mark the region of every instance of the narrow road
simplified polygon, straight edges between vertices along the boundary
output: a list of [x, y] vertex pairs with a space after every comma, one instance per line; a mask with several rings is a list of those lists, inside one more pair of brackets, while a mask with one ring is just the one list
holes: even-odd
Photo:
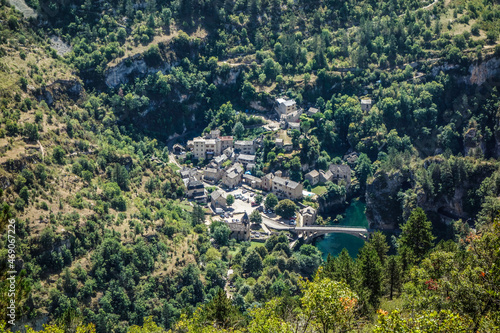
[[171, 162], [178, 166], [182, 171], [182, 166], [180, 165], [175, 157], [176, 156], [172, 153], [169, 153], [169, 162]]
[[290, 230], [294, 229], [294, 227], [281, 224], [265, 216], [262, 216], [262, 222], [268, 227], [272, 229], [281, 230]]

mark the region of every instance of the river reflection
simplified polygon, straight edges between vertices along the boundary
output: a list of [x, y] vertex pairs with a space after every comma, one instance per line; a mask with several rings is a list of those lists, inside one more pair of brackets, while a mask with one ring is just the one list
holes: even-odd
[[[363, 246], [364, 242], [363, 240], [354, 236], [345, 234], [327, 234], [323, 238], [319, 238], [315, 241], [315, 245], [322, 253], [323, 258], [325, 261], [329, 253], [333, 256], [339, 255], [343, 248], [346, 248], [352, 258], [356, 257], [359, 249]], [[345, 217], [339, 225], [352, 226], [368, 227], [368, 222], [365, 213], [365, 204], [358, 200], [353, 200], [351, 204], [346, 211]]]

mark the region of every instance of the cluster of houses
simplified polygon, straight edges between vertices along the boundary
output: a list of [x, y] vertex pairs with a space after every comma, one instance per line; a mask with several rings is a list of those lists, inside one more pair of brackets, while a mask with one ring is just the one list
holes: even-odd
[[[180, 171], [187, 189], [187, 197], [202, 203], [207, 203], [208, 198], [204, 190], [203, 182], [214, 184], [220, 184], [230, 189], [237, 187], [244, 183], [253, 188], [274, 193], [281, 199], [300, 200], [303, 195], [303, 184], [288, 179], [281, 171], [269, 173], [262, 177], [256, 177], [251, 174], [256, 165], [256, 151], [263, 143], [263, 138], [252, 140], [236, 140], [231, 136], [221, 136], [220, 130], [213, 130], [205, 136], [195, 138], [187, 142], [186, 149], [192, 152], [194, 158], [199, 159], [210, 160], [209, 164], [204, 169], [186, 168]], [[311, 186], [332, 182], [349, 187], [351, 182], [351, 169], [349, 165], [333, 164], [326, 170], [313, 170], [304, 175]], [[278, 98], [275, 104], [275, 111], [279, 114], [281, 127], [291, 129], [300, 128], [299, 116], [303, 113], [303, 109], [299, 108], [294, 100]], [[215, 191], [211, 196], [210, 200], [213, 204], [224, 206], [221, 202], [226, 200]], [[276, 145], [288, 151], [292, 151], [292, 145], [280, 138], [276, 138]], [[365, 112], [371, 108], [371, 100], [364, 98], [361, 102], [361, 107]], [[316, 114], [319, 110], [311, 107], [306, 113], [310, 116]], [[176, 144], [174, 151], [181, 151], [185, 148]], [[304, 172], [309, 168], [305, 166]]]
[[347, 189], [351, 183], [351, 169], [349, 165], [337, 164], [331, 164], [327, 171], [319, 170], [313, 170], [304, 175], [304, 179], [309, 181], [310, 185], [314, 186], [318, 184], [323, 184], [327, 182], [333, 182], [339, 185], [343, 184]]
[[[203, 204], [209, 202], [214, 211], [226, 211], [228, 207], [227, 202], [227, 192], [217, 188], [207, 196], [203, 183], [218, 184], [230, 189], [246, 184], [252, 188], [273, 193], [280, 199], [301, 200], [304, 194], [303, 184], [291, 180], [281, 170], [258, 177], [251, 174], [256, 164], [256, 150], [263, 145], [263, 137], [253, 140], [236, 140], [231, 136], [221, 136], [219, 130], [213, 130], [203, 137], [198, 137], [188, 142], [186, 147], [179, 145], [174, 145], [174, 152], [181, 153], [186, 149], [192, 152], [194, 158], [208, 160], [210, 161], [205, 168], [185, 168], [179, 171], [187, 189], [187, 197]], [[304, 179], [308, 181], [311, 186], [332, 182], [349, 187], [351, 183], [351, 166], [342, 164], [332, 164], [325, 170], [313, 170], [304, 175]], [[300, 130], [300, 117], [304, 112], [303, 108], [299, 108], [294, 100], [278, 98], [274, 107], [279, 117], [281, 128], [291, 130], [295, 129]], [[231, 231], [231, 238], [239, 240], [250, 240], [251, 236], [249, 217], [245, 212], [233, 217], [228, 225]], [[317, 212], [314, 208], [307, 206], [299, 211], [304, 226], [316, 224]], [[278, 137], [275, 142], [277, 147], [281, 147], [288, 152], [293, 150], [291, 144]], [[372, 105], [372, 101], [368, 99], [361, 99], [361, 108], [364, 112], [369, 111]], [[357, 158], [357, 154], [353, 153], [344, 157], [350, 165]], [[320, 111], [312, 106], [305, 114], [312, 116]], [[304, 165], [304, 171], [308, 171], [309, 165]]]
[[[285, 129], [294, 130], [292, 129], [300, 130], [300, 116], [304, 113], [303, 109], [297, 106], [296, 102], [292, 99], [288, 100], [283, 98], [277, 98], [275, 104], [275, 109], [278, 115], [280, 122], [280, 128]], [[305, 113], [310, 117], [319, 112], [319, 109], [311, 107]], [[362, 108], [363, 110], [367, 102], [371, 107], [371, 100], [362, 100]]]

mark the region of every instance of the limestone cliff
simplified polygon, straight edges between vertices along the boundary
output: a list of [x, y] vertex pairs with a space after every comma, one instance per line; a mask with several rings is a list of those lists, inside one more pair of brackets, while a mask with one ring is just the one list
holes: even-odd
[[128, 83], [130, 78], [136, 76], [143, 76], [156, 73], [160, 71], [164, 74], [179, 63], [175, 62], [171, 63], [165, 61], [160, 67], [153, 67], [148, 65], [141, 54], [139, 54], [126, 59], [115, 66], [108, 68], [105, 73], [105, 82], [108, 87], [115, 88], [121, 84]]
[[367, 182], [366, 193], [366, 215], [371, 228], [386, 229], [395, 229], [401, 221], [402, 213], [402, 206], [398, 194], [402, 188], [410, 188], [410, 183], [408, 182], [409, 174], [403, 174], [401, 170], [388, 172], [379, 169], [374, 176], [374, 178]]
[[409, 216], [411, 210], [421, 206], [433, 222], [446, 224], [459, 219], [466, 220], [474, 217], [480, 209], [480, 202], [476, 202], [474, 198], [483, 181], [494, 173], [497, 167], [495, 162], [491, 161], [478, 162], [474, 159], [461, 157], [446, 159], [440, 156], [434, 156], [426, 159], [423, 163], [398, 170], [387, 171], [383, 170], [378, 170], [372, 179], [368, 181], [365, 195], [366, 199], [366, 214], [372, 228], [389, 229], [394, 229]]

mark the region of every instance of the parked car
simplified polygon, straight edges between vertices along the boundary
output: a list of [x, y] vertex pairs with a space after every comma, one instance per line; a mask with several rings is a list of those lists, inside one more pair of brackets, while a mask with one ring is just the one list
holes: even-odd
[[254, 201], [252, 201], [251, 204], [252, 207], [257, 206], [259, 205]]
[[243, 194], [247, 193], [247, 191], [248, 190], [244, 189], [242, 191]]

